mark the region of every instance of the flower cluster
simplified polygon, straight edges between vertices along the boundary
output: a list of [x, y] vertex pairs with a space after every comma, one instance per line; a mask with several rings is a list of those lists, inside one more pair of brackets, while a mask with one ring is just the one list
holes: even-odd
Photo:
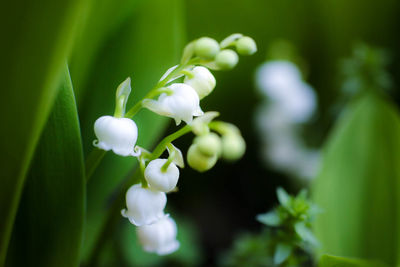
[[[241, 34], [233, 34], [219, 43], [212, 38], [204, 37], [191, 42], [185, 47], [180, 64], [167, 70], [155, 87], [140, 101], [125, 113], [126, 103], [131, 91], [130, 78], [126, 79], [116, 90], [116, 105], [114, 116], [102, 116], [95, 122], [94, 130], [98, 139], [94, 141], [94, 145], [98, 148], [106, 151], [111, 150], [115, 153], [122, 156], [133, 156], [138, 159], [140, 168], [140, 183], [132, 185], [126, 192], [126, 209], [121, 210], [122, 216], [128, 218], [131, 223], [136, 226], [138, 239], [145, 251], [164, 255], [172, 253], [179, 248], [176, 222], [164, 211], [167, 201], [166, 193], [174, 192], [178, 182], [180, 172], [178, 167], [184, 168], [184, 160], [182, 152], [172, 144], [174, 140], [185, 134], [192, 132], [196, 136], [187, 153], [187, 161], [190, 167], [198, 171], [203, 172], [212, 168], [219, 158], [230, 160], [236, 160], [243, 156], [245, 149], [245, 142], [237, 127], [229, 123], [213, 120], [218, 116], [218, 112], [208, 112], [204, 113], [200, 106], [200, 101], [210, 94], [216, 86], [216, 81], [210, 70], [227, 70], [232, 68], [238, 63], [239, 55], [252, 55], [257, 49], [254, 40]], [[138, 134], [138, 129], [132, 118], [142, 107], [160, 115], [173, 118], [178, 126], [183, 120], [186, 125], [163, 139], [152, 152], [136, 145]], [[160, 158], [166, 149], [168, 152], [168, 158]]]
[[256, 81], [261, 93], [269, 101], [258, 108], [256, 120], [260, 134], [264, 143], [263, 153], [267, 161], [277, 169], [286, 172], [296, 177], [309, 179], [314, 177], [319, 165], [320, 157], [318, 150], [308, 148], [304, 143], [298, 132], [299, 126], [309, 121], [315, 112], [317, 105], [317, 101], [316, 96], [312, 87], [302, 80], [301, 72], [295, 64], [286, 60], [272, 60], [261, 65], [258, 69], [256, 75]]

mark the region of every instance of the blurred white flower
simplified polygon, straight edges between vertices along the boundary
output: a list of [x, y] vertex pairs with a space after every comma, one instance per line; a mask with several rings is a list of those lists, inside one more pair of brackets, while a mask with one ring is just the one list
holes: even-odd
[[258, 109], [256, 113], [255, 121], [263, 143], [262, 148], [262, 154], [266, 161], [276, 169], [300, 178], [311, 178], [315, 176], [320, 160], [319, 151], [307, 148], [300, 136], [298, 130], [301, 123], [305, 123], [312, 117], [317, 105], [316, 96], [313, 90], [309, 85], [302, 81], [301, 74], [297, 66], [290, 62], [281, 60], [282, 61], [269, 61], [258, 68], [256, 75], [256, 82], [258, 87], [262, 93], [268, 100], [263, 103]]
[[184, 80], [184, 83], [190, 86], [195, 89], [198, 94], [200, 99], [202, 99], [206, 96], [210, 94], [216, 86], [216, 82], [215, 78], [212, 74], [207, 68], [200, 66], [196, 66], [191, 72], [193, 76], [192, 77], [186, 76]]
[[126, 203], [127, 209], [121, 210], [122, 216], [123, 216], [129, 219], [132, 224], [139, 226], [151, 224], [157, 221], [166, 216], [164, 213], [164, 209], [166, 205], [167, 200], [166, 195], [164, 192], [157, 191], [150, 188], [143, 188], [141, 185], [137, 184], [129, 188], [126, 194]]
[[286, 99], [288, 92], [285, 90], [291, 90], [290, 88], [295, 84], [301, 81], [301, 74], [297, 67], [292, 63], [288, 61], [282, 61], [278, 60], [276, 61], [269, 61], [263, 64], [257, 69], [256, 74], [256, 80], [257, 86], [265, 96], [278, 101]]
[[174, 118], [178, 126], [182, 120], [187, 123], [191, 123], [193, 119], [193, 116], [199, 116], [204, 114], [199, 105], [199, 97], [195, 90], [190, 86], [183, 83], [176, 83], [171, 85], [167, 87], [172, 91], [170, 95], [164, 93], [159, 96], [158, 100], [146, 99], [143, 102], [143, 106], [160, 115], [169, 117]]
[[94, 128], [95, 134], [98, 139], [93, 142], [94, 146], [107, 151], [112, 149], [114, 153], [122, 156], [126, 156], [130, 155], [134, 156], [138, 156], [140, 154], [134, 151], [138, 135], [138, 130], [136, 125], [134, 121], [128, 118], [116, 118], [112, 116], [102, 116], [95, 121]]
[[270, 99], [272, 103], [275, 103], [281, 107], [281, 111], [286, 113], [295, 123], [302, 123], [309, 120], [316, 108], [316, 96], [312, 88], [307, 84], [302, 81], [300, 72], [296, 66], [292, 63], [287, 61], [269, 61], [258, 68], [256, 75], [257, 86], [264, 95]]
[[178, 181], [179, 175], [179, 170], [174, 163], [170, 163], [168, 167], [164, 172], [162, 169], [163, 165], [167, 162], [167, 159], [157, 159], [150, 161], [145, 170], [144, 175], [146, 180], [151, 188], [157, 190], [164, 192], [168, 192], [172, 190], [176, 187]]
[[308, 149], [310, 150], [305, 150], [303, 151], [303, 155], [301, 157], [297, 162], [298, 166], [296, 169], [298, 173], [299, 177], [306, 178], [312, 178], [318, 173], [320, 165], [321, 159], [321, 154], [318, 150], [312, 149]]
[[285, 99], [286, 100], [281, 102], [282, 107], [282, 111], [286, 112], [288, 116], [292, 119], [293, 122], [298, 123], [303, 123], [308, 121], [312, 116], [316, 108], [316, 96], [312, 88], [304, 82], [297, 83], [297, 87], [293, 87], [292, 94]]
[[174, 252], [179, 248], [180, 244], [176, 239], [177, 233], [177, 228], [176, 224], [172, 218], [168, 217], [165, 217], [152, 224], [141, 226], [136, 228], [137, 235], [140, 243], [145, 251], [155, 253], [159, 255], [165, 255], [170, 254]]

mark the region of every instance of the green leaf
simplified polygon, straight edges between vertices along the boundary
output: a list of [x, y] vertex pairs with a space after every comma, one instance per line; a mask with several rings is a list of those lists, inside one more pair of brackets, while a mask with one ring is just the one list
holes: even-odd
[[314, 246], [318, 245], [318, 242], [311, 230], [312, 229], [308, 228], [304, 222], [297, 222], [295, 225], [295, 229], [296, 233], [300, 236], [302, 240], [309, 243]]
[[77, 0], [55, 1], [49, 0], [39, 1], [26, 0], [22, 1], [9, 1], [3, 2], [0, 11], [0, 30], [2, 38], [0, 45], [0, 57], [2, 62], [0, 72], [0, 79], [3, 87], [0, 93], [0, 124], [2, 128], [0, 135], [0, 145], [2, 153], [0, 161], [1, 176], [0, 199], [0, 267], [4, 264], [8, 244], [14, 220], [25, 179], [33, 153], [57, 93], [58, 83], [62, 74], [62, 68], [69, 53], [75, 31], [86, 9], [87, 0], [81, 1]]
[[278, 226], [281, 224], [281, 220], [277, 212], [273, 211], [271, 211], [266, 213], [257, 215], [256, 219], [260, 222], [269, 226]]
[[399, 228], [400, 204], [398, 196], [400, 195], [400, 122], [399, 115], [395, 107], [388, 101], [375, 94], [367, 94], [355, 102], [340, 119], [326, 145], [323, 160], [322, 170], [315, 182], [313, 190], [315, 202], [324, 212], [317, 216], [315, 228], [315, 234], [322, 245], [321, 252], [352, 257], [377, 259], [388, 263], [392, 266], [397, 265], [400, 253], [399, 248]]
[[96, 59], [102, 56], [105, 44], [120, 27], [130, 18], [137, 7], [143, 0], [96, 0], [89, 8], [87, 21], [77, 37], [76, 43], [72, 55], [70, 67], [75, 90], [78, 103], [81, 103], [88, 88], [87, 84], [90, 80], [91, 70], [96, 69]]
[[58, 95], [48, 121], [41, 136], [27, 179], [16, 220], [9, 252], [7, 258], [7, 266], [31, 266], [34, 262], [35, 266], [49, 267], [56, 266], [79, 266], [80, 252], [83, 236], [83, 231], [85, 204], [85, 186], [83, 157], [78, 116], [71, 81], [67, 70]]
[[280, 203], [283, 207], [288, 208], [290, 203], [290, 196], [283, 188], [279, 187], [277, 190], [277, 196]]
[[360, 259], [352, 258], [348, 258], [329, 255], [324, 254], [321, 258], [319, 263], [319, 267], [387, 267], [389, 266], [385, 264], [377, 261], [368, 261]]
[[307, 200], [308, 192], [308, 190], [307, 189], [303, 189], [297, 194], [296, 198], [302, 199], [303, 200]]
[[286, 261], [291, 254], [293, 249], [293, 247], [287, 244], [281, 243], [277, 245], [274, 255], [274, 264], [279, 265]]

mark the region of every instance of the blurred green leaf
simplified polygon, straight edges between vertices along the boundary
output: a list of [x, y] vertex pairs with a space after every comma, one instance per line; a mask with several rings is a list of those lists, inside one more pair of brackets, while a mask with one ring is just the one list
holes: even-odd
[[273, 211], [271, 211], [266, 213], [257, 215], [257, 217], [256, 217], [258, 221], [269, 226], [278, 226], [281, 224], [281, 220], [277, 212]]
[[136, 7], [142, 0], [97, 0], [95, 1], [91, 1], [85, 25], [82, 28], [77, 36], [77, 40], [71, 57], [71, 74], [75, 89], [78, 104], [83, 100], [85, 93], [86, 86], [91, 74], [91, 70], [97, 68], [93, 65], [96, 63], [96, 57], [100, 57], [105, 42], [127, 21]]
[[388, 267], [387, 265], [380, 262], [374, 261], [368, 261], [359, 259], [351, 258], [347, 258], [329, 255], [324, 254], [321, 258], [319, 263], [319, 267]]
[[85, 202], [85, 186], [83, 156], [78, 116], [71, 82], [67, 68], [64, 79], [62, 83], [51, 114], [42, 134], [32, 162], [17, 215], [10, 248], [7, 258], [7, 266], [69, 266], [79, 266], [81, 244], [82, 246]]
[[24, 1], [7, 1], [2, 3], [0, 10], [0, 32], [3, 39], [0, 43], [1, 63], [0, 76], [2, 89], [0, 93], [0, 122], [2, 129], [0, 136], [0, 145], [2, 153], [0, 167], [2, 171], [0, 193], [0, 256], [0, 266], [3, 265], [14, 219], [31, 158], [56, 96], [58, 83], [61, 77], [63, 65], [69, 53], [75, 31], [82, 18], [88, 1], [69, 0], [65, 1], [40, 1], [26, 0]]
[[319, 215], [316, 221], [315, 233], [322, 245], [321, 252], [352, 257], [378, 259], [393, 266], [398, 263], [399, 251], [399, 213], [400, 204], [398, 196], [400, 192], [400, 120], [396, 108], [387, 100], [376, 94], [367, 94], [352, 104], [338, 122], [325, 147], [322, 170], [315, 182], [313, 190], [315, 203], [325, 211]]
[[279, 187], [277, 190], [277, 196], [280, 203], [280, 204], [286, 208], [289, 207], [290, 203], [290, 196], [283, 188]]
[[[153, 0], [140, 2], [126, 19], [119, 27], [115, 29], [103, 43], [89, 73], [85, 87], [80, 90], [85, 90], [85, 95], [80, 104], [80, 111], [84, 149], [87, 154], [93, 149], [92, 142], [95, 138], [93, 130], [94, 121], [100, 116], [112, 114], [114, 110], [115, 91], [118, 85], [129, 76], [132, 80], [132, 91], [127, 105], [128, 109], [154, 86], [166, 70], [179, 62], [184, 35], [182, 29], [182, 1], [178, 0], [170, 1]], [[121, 184], [135, 165], [137, 160], [132, 157], [120, 157], [108, 152], [88, 184], [88, 225], [85, 237], [83, 259], [86, 263], [98, 241], [103, 227], [117, 194], [121, 194]], [[138, 145], [149, 149], [162, 134], [168, 120], [146, 110], [143, 110], [133, 118], [139, 128]]]
[[277, 245], [276, 248], [274, 255], [274, 264], [279, 265], [281, 264], [288, 259], [291, 253], [292, 253], [293, 247], [287, 244], [281, 243]]
[[311, 244], [315, 247], [318, 243], [317, 239], [315, 237], [310, 228], [306, 226], [305, 222], [297, 222], [294, 227], [296, 232], [301, 238], [302, 240]]

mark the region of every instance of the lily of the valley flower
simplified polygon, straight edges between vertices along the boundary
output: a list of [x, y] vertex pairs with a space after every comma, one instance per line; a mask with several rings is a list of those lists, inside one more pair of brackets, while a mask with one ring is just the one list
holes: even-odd
[[135, 145], [137, 140], [138, 134], [138, 129], [134, 121], [130, 119], [126, 118], [118, 118], [110, 116], [102, 116], [96, 120], [94, 126], [94, 130], [98, 140], [95, 140], [93, 144], [100, 149], [107, 150], [105, 151], [111, 150], [115, 153], [122, 156], [137, 156], [140, 154], [135, 151]]
[[180, 83], [174, 83], [167, 87], [171, 90], [171, 94], [162, 93], [157, 100], [145, 99], [143, 102], [143, 106], [158, 114], [169, 117], [174, 118], [178, 126], [182, 120], [187, 123], [191, 123], [193, 119], [193, 116], [199, 116], [204, 114], [199, 105], [199, 97], [195, 90], [190, 86], [186, 84]]
[[157, 191], [150, 188], [144, 188], [138, 184], [130, 187], [126, 194], [126, 203], [127, 209], [122, 210], [122, 215], [130, 220], [131, 223], [137, 226], [152, 224], [166, 216], [168, 216], [164, 214], [164, 209], [166, 205], [167, 200], [166, 195], [164, 192]]
[[170, 254], [174, 252], [179, 248], [180, 244], [176, 239], [177, 233], [177, 228], [176, 224], [172, 218], [168, 217], [165, 217], [152, 224], [139, 227], [138, 226], [136, 230], [138, 237], [139, 241], [145, 251], [155, 253], [159, 255], [165, 255]]
[[216, 85], [216, 81], [214, 77], [210, 71], [206, 68], [201, 66], [196, 66], [191, 72], [192, 76], [186, 76], [184, 80], [184, 83], [190, 86], [194, 89], [195, 89], [198, 94], [200, 99], [202, 99], [206, 96], [210, 94], [212, 92]]
[[150, 161], [145, 170], [144, 174], [145, 178], [150, 186], [150, 188], [164, 192], [168, 192], [172, 190], [176, 187], [178, 181], [179, 175], [179, 170], [175, 164], [171, 162], [165, 170], [163, 170], [163, 166], [167, 163], [167, 159], [156, 159], [151, 161]]

